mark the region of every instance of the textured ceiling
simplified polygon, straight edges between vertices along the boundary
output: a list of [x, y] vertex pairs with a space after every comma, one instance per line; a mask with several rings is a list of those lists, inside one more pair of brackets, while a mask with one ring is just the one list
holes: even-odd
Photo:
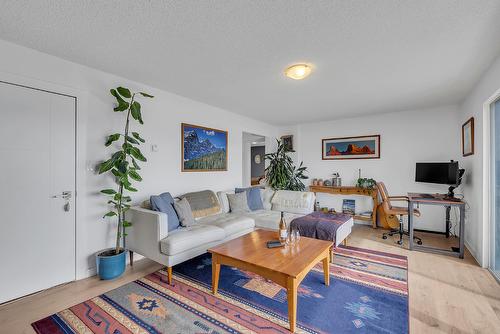
[[[406, 110], [460, 102], [500, 51], [500, 0], [440, 0], [278, 1], [257, 0], [247, 1], [168, 1], [122, 0], [118, 1], [2, 0], [0, 14], [0, 38], [86, 65], [158, 87], [197, 100], [273, 124], [282, 125], [375, 113]], [[316, 70], [305, 81], [293, 81], [283, 76], [282, 71], [288, 65], [297, 61], [314, 63]]]

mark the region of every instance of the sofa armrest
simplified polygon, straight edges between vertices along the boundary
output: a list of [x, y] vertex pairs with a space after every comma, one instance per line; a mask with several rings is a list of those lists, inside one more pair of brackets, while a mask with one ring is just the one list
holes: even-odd
[[160, 240], [168, 236], [168, 216], [164, 213], [138, 207], [132, 207], [127, 213], [128, 220], [133, 224], [128, 230], [127, 243], [127, 248], [149, 258], [155, 258], [155, 255], [160, 252]]

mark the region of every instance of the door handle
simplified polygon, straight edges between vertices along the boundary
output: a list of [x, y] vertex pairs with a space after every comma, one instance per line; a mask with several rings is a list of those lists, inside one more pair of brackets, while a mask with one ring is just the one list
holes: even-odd
[[72, 192], [70, 191], [64, 191], [59, 195], [52, 195], [54, 196], [50, 197], [54, 199], [59, 198], [67, 200], [71, 199], [72, 195]]

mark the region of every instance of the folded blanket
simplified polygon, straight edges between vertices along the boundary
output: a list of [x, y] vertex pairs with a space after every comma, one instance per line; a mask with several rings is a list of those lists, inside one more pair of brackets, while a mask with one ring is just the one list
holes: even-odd
[[216, 195], [213, 191], [209, 190], [202, 191], [194, 192], [189, 193], [179, 196], [179, 198], [186, 198], [190, 205], [194, 218], [200, 218], [208, 216], [219, 213], [221, 209], [218, 199]]

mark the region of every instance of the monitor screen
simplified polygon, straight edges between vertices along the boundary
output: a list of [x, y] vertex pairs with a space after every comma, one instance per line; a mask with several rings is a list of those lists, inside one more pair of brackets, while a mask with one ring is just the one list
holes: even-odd
[[443, 163], [416, 163], [416, 172], [415, 181], [418, 182], [434, 183], [441, 184], [453, 185], [457, 184], [458, 180], [458, 162], [445, 162]]

